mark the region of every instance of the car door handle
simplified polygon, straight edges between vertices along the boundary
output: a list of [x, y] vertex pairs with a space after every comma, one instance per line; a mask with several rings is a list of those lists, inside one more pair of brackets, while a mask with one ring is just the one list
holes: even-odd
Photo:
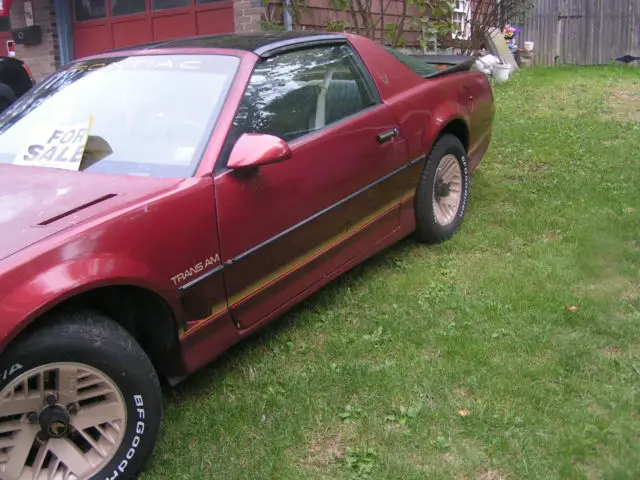
[[388, 141], [399, 134], [399, 130], [397, 128], [393, 128], [393, 129], [388, 130], [377, 135], [376, 138], [379, 143], [383, 143]]

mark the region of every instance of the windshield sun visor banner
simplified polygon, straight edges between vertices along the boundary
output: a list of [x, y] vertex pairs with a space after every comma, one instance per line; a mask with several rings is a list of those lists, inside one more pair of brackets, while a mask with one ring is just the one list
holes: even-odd
[[46, 167], [78, 171], [81, 165], [93, 119], [90, 115], [86, 122], [74, 125], [47, 127], [39, 129], [36, 134], [16, 156], [12, 164], [16, 165]]

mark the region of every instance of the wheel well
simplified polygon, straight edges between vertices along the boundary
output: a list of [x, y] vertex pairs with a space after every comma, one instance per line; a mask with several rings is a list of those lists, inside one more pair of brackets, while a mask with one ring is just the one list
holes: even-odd
[[[125, 328], [140, 344], [151, 360], [159, 376], [164, 378], [172, 373], [180, 361], [179, 355], [177, 326], [171, 309], [163, 299], [154, 293], [139, 287], [129, 286], [107, 286], [88, 291], [68, 299], [54, 307], [49, 313], [58, 313], [65, 310], [76, 308], [82, 308], [96, 311], [107, 316]], [[30, 328], [37, 328], [46, 320], [47, 314], [45, 314], [33, 322]]]
[[455, 119], [446, 125], [441, 131], [439, 136], [446, 134], [451, 134], [457, 137], [461, 141], [465, 149], [468, 153], [469, 143], [469, 132], [468, 127], [465, 121], [461, 119]]

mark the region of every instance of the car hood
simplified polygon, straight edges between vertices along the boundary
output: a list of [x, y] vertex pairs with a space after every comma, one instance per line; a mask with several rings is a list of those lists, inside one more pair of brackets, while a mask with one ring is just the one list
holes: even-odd
[[5, 258], [41, 240], [65, 229], [78, 226], [85, 221], [118, 209], [175, 185], [178, 181], [174, 179], [156, 179], [143, 177], [107, 175], [47, 168], [0, 165], [0, 261]]

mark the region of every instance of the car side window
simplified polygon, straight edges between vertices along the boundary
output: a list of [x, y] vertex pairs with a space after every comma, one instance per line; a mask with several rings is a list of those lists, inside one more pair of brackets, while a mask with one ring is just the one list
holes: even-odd
[[264, 133], [274, 135], [288, 141], [322, 128], [379, 103], [379, 97], [372, 83], [352, 49], [346, 45], [316, 47], [281, 54], [258, 63], [249, 82], [245, 95], [234, 120], [233, 135], [236, 139], [243, 133]]

